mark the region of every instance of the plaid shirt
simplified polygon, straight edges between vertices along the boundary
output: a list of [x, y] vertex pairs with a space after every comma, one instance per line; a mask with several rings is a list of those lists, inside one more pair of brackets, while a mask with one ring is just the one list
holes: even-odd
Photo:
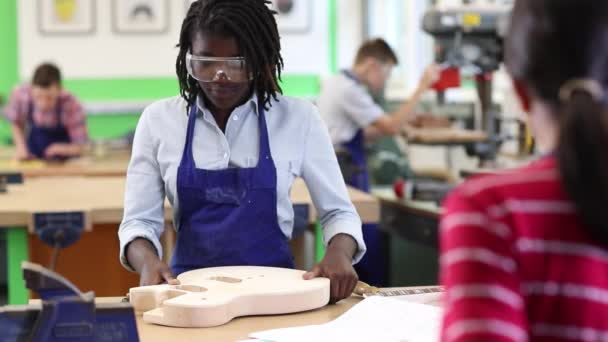
[[[88, 139], [85, 114], [82, 106], [74, 96], [63, 89], [58, 100], [60, 104], [60, 124], [65, 127], [70, 137], [72, 143], [86, 143]], [[6, 117], [10, 122], [25, 125], [28, 121], [28, 111], [33, 102], [31, 85], [22, 85], [15, 88], [5, 109], [5, 113]], [[56, 108], [43, 112], [34, 107], [33, 112], [33, 120], [37, 126], [46, 127], [53, 127], [57, 125], [58, 118], [56, 114]]]

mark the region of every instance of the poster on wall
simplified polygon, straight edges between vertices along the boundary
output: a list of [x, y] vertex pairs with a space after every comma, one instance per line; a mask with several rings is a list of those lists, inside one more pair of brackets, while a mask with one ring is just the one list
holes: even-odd
[[305, 34], [310, 31], [312, 23], [313, 1], [307, 0], [272, 0], [272, 7], [278, 14], [276, 18], [279, 32], [289, 34]]
[[38, 15], [38, 29], [41, 35], [81, 35], [92, 34], [95, 30], [95, 0], [38, 0], [37, 17]]
[[115, 33], [124, 34], [161, 34], [167, 32], [169, 25], [169, 4], [168, 0], [113, 0], [113, 29]]

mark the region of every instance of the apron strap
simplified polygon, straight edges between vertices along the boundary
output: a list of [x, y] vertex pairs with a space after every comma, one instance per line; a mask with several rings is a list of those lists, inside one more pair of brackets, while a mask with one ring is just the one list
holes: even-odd
[[186, 138], [185, 142], [184, 149], [182, 156], [182, 160], [181, 164], [186, 165], [194, 165], [194, 162], [192, 148], [194, 132], [195, 123], [196, 121], [196, 117], [198, 113], [198, 108], [196, 102], [191, 108], [188, 115], [188, 121]]
[[258, 114], [260, 138], [259, 145], [259, 162], [272, 162], [272, 157], [270, 152], [270, 148], [268, 134], [267, 126], [265, 118], [265, 112], [263, 104], [258, 104]]
[[33, 125], [33, 117], [34, 107], [33, 100], [31, 100], [28, 102], [27, 117], [27, 118], [30, 123], [30, 125]]
[[56, 110], [56, 119], [57, 119], [56, 123], [56, 127], [59, 128], [63, 127], [65, 125], [62, 125], [62, 111], [63, 103], [60, 97], [57, 99]]
[[358, 84], [360, 84], [362, 83], [360, 79], [350, 70], [342, 70], [342, 74], [353, 81]]

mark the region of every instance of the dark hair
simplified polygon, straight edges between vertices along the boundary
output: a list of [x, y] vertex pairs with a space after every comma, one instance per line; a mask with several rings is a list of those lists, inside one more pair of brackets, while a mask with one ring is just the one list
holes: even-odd
[[376, 38], [365, 42], [361, 45], [357, 53], [355, 60], [355, 64], [359, 64], [369, 57], [374, 58], [384, 63], [389, 63], [398, 64], [398, 59], [393, 49], [389, 45], [386, 41], [380, 38]]
[[198, 0], [191, 5], [182, 25], [178, 46], [180, 50], [177, 58], [176, 69], [179, 82], [181, 96], [188, 102], [188, 106], [192, 105], [201, 91], [198, 81], [188, 76], [185, 60], [186, 53], [191, 50], [193, 37], [198, 33], [208, 33], [235, 38], [243, 56], [246, 60], [248, 70], [253, 71], [253, 83], [259, 103], [266, 105], [270, 104], [271, 98], [276, 99], [278, 93], [282, 93], [279, 83], [283, 66], [283, 60], [281, 55], [280, 39], [275, 18], [276, 13], [267, 6], [271, 2], [264, 0]]
[[608, 83], [608, 0], [517, 0], [512, 16], [509, 35], [506, 41], [506, 60], [507, 66], [514, 79], [526, 86], [530, 95], [551, 106], [559, 124], [559, 139], [556, 154], [559, 164], [560, 177], [566, 191], [575, 203], [580, 215], [594, 237], [604, 243], [608, 243], [608, 211], [606, 207], [608, 200], [608, 159], [604, 149], [608, 144], [608, 109], [606, 105], [606, 90]]
[[61, 85], [61, 73], [59, 69], [56, 65], [49, 63], [45, 63], [38, 66], [35, 70], [32, 80], [32, 85], [40, 87], [45, 88], [49, 87], [53, 85]]

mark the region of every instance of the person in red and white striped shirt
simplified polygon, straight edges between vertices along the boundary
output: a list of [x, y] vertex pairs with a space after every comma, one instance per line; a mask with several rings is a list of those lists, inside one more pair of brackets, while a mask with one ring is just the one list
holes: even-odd
[[608, 341], [608, 196], [608, 156], [604, 149], [608, 142], [608, 0], [516, 0], [506, 45], [506, 63], [522, 102], [530, 114], [529, 118], [539, 145], [547, 154], [530, 165], [504, 174], [479, 177], [466, 182], [452, 193], [446, 201], [440, 227], [440, 279], [446, 287], [444, 316], [441, 335], [444, 341]]

